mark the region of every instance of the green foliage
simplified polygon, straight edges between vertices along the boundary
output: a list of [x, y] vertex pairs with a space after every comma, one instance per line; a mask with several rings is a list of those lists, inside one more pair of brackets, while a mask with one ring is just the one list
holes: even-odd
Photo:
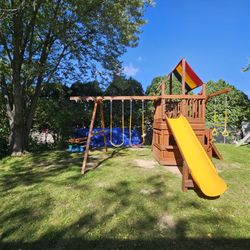
[[[126, 51], [126, 47], [133, 47], [137, 45], [140, 28], [145, 22], [143, 18], [146, 7], [153, 3], [149, 0], [134, 0], [126, 1], [122, 0], [112, 1], [87, 0], [83, 1], [76, 0], [70, 1], [37, 1], [26, 0], [16, 1], [1, 1], [0, 5], [1, 11], [7, 12], [1, 15], [0, 28], [1, 32], [0, 47], [0, 56], [4, 58], [8, 64], [12, 59], [13, 49], [16, 44], [21, 51], [21, 60], [22, 67], [21, 71], [22, 81], [26, 82], [43, 75], [45, 78], [52, 77], [68, 76], [77, 78], [91, 74], [99, 74], [101, 69], [114, 70], [120, 67], [119, 57]], [[58, 67], [60, 65], [64, 67]]]
[[218, 82], [209, 81], [206, 85], [207, 94], [215, 92], [228, 87], [232, 88], [232, 91], [227, 94], [222, 95], [209, 99], [211, 100], [207, 103], [206, 116], [207, 120], [211, 125], [213, 121], [213, 112], [216, 111], [217, 113], [217, 117], [219, 122], [224, 122], [224, 111], [227, 110], [228, 114], [228, 120], [229, 126], [236, 130], [240, 129], [242, 121], [250, 121], [250, 101], [247, 95], [233, 86], [227, 83], [223, 80], [219, 80]]
[[[112, 74], [121, 70], [120, 56], [126, 52], [126, 47], [135, 47], [138, 42], [141, 26], [145, 23], [144, 16], [145, 9], [151, 4], [151, 0], [104, 0], [87, 0], [81, 1], [77, 0], [67, 1], [15, 0], [11, 1], [0, 1], [0, 55], [1, 60], [0, 69], [4, 76], [4, 81], [0, 80], [0, 88], [6, 99], [6, 105], [11, 131], [12, 136], [10, 145], [14, 154], [19, 155], [27, 148], [27, 138], [31, 129], [40, 94], [47, 83], [54, 82], [61, 82], [66, 79], [68, 84], [81, 79], [104, 79]], [[50, 113], [57, 121], [63, 118], [58, 114], [63, 101], [58, 105], [50, 101], [38, 104], [44, 109], [48, 108], [55, 111]], [[50, 122], [53, 126], [60, 130], [62, 123]], [[65, 110], [64, 118], [70, 111]], [[40, 114], [41, 117], [46, 118], [45, 114]]]
[[115, 76], [110, 84], [105, 91], [105, 93], [103, 94], [110, 96], [127, 96], [144, 95], [144, 92], [141, 83], [140, 83], [136, 80], [130, 77], [131, 78], [126, 79], [125, 77], [121, 76]]
[[[164, 80], [165, 84], [165, 94], [169, 94], [169, 86], [170, 82], [168, 77], [168, 79], [166, 79], [166, 76], [158, 76], [153, 79], [151, 83], [147, 88], [146, 93], [148, 95], [153, 95], [157, 94], [160, 95], [161, 91], [161, 90], [159, 87]], [[181, 94], [181, 83], [174, 77], [173, 76], [172, 83], [172, 94]]]
[[101, 96], [103, 95], [103, 91], [100, 87], [100, 85], [97, 81], [93, 81], [85, 83], [77, 82], [71, 85], [71, 95], [74, 96]]
[[[131, 78], [126, 79], [125, 77], [121, 76], [115, 76], [110, 84], [105, 91], [104, 95], [113, 96], [143, 96], [144, 92], [141, 83], [130, 77]], [[122, 102], [120, 101], [113, 101], [113, 127], [121, 127]], [[134, 101], [132, 102], [133, 106], [133, 118], [132, 116], [133, 121], [133, 125], [135, 125], [139, 130], [141, 126], [141, 109], [142, 105], [140, 101]], [[127, 127], [129, 126], [130, 106], [130, 101], [124, 101], [125, 126]], [[110, 112], [110, 103], [106, 102], [104, 108], [105, 106], [105, 110], [109, 110]], [[105, 112], [105, 120], [109, 122], [109, 112]]]
[[83, 123], [88, 124], [90, 123], [91, 110], [86, 110], [86, 107], [90, 104], [82, 103], [76, 103], [68, 99], [73, 94], [85, 95], [81, 90], [87, 89], [89, 94], [91, 94], [91, 87], [93, 87], [92, 94], [96, 93], [96, 84], [91, 83], [88, 85], [87, 83], [83, 84], [77, 83], [78, 84], [73, 84], [71, 88], [60, 84], [47, 84], [43, 90], [40, 98], [38, 104], [37, 110], [34, 119], [34, 128], [38, 130], [48, 128], [51, 132], [55, 134], [57, 140], [62, 141], [66, 138], [72, 136], [73, 131], [76, 126], [82, 127]]
[[[127, 79], [124, 77], [116, 77], [110, 84], [104, 93], [98, 82], [94, 81], [95, 82], [82, 83], [78, 82], [69, 87], [59, 84], [49, 84], [45, 85], [40, 97], [35, 115], [33, 127], [37, 130], [41, 130], [47, 128], [56, 136], [57, 141], [63, 141], [67, 138], [72, 136], [75, 127], [78, 126], [80, 127], [84, 124], [87, 128], [90, 124], [94, 102], [88, 102], [76, 103], [69, 100], [69, 96], [89, 96], [118, 95], [143, 95], [143, 88], [139, 82], [131, 78]], [[113, 126], [121, 126], [121, 101], [113, 101]], [[137, 129], [141, 129], [141, 102], [133, 102], [133, 125], [137, 125]], [[104, 111], [106, 127], [109, 127], [110, 103], [108, 102], [104, 102]], [[125, 117], [125, 126], [128, 127], [129, 123], [129, 101], [125, 101], [124, 105]], [[101, 127], [101, 116], [99, 110], [97, 111], [96, 118], [95, 127]], [[33, 141], [32, 148], [37, 148]]]

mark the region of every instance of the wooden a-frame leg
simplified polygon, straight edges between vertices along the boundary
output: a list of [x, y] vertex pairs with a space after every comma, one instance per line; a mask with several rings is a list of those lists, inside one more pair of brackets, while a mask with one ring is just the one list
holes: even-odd
[[101, 101], [100, 105], [101, 117], [101, 123], [102, 129], [104, 132], [103, 131], [104, 135], [104, 144], [105, 150], [107, 153], [107, 141], [105, 129], [104, 115], [103, 110], [103, 104]]
[[87, 162], [90, 146], [91, 139], [92, 135], [92, 131], [94, 126], [94, 122], [95, 120], [96, 114], [98, 103], [99, 102], [95, 102], [93, 110], [92, 115], [89, 131], [87, 141], [85, 150], [84, 157], [82, 165], [82, 171], [81, 169], [82, 174], [84, 174], [86, 169]]

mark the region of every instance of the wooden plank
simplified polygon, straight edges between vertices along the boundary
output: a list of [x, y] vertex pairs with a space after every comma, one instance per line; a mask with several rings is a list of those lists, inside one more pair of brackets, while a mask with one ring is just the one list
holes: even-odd
[[206, 99], [207, 102], [211, 97], [213, 97], [223, 94], [230, 92], [232, 89], [230, 88], [227, 88], [220, 90], [208, 95]]
[[222, 156], [215, 145], [215, 144], [211, 142], [212, 150], [212, 156], [218, 158], [219, 160], [223, 160], [223, 157]]
[[206, 95], [206, 84], [203, 83], [202, 86], [202, 95]]

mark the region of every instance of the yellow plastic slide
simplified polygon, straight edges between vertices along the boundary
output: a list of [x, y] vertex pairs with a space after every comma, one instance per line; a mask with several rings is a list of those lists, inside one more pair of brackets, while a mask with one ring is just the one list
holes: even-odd
[[193, 130], [188, 121], [183, 115], [177, 118], [167, 118], [167, 122], [170, 127], [172, 132], [174, 136], [179, 149], [188, 166], [191, 173], [192, 177], [195, 182], [206, 196], [215, 197], [220, 195], [226, 191], [227, 186], [223, 179], [219, 177], [213, 164]]

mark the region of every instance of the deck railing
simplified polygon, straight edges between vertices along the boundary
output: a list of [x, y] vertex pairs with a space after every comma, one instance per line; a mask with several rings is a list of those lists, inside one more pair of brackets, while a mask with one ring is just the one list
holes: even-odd
[[178, 117], [179, 113], [190, 119], [205, 119], [205, 99], [206, 98], [202, 97], [197, 96], [195, 99], [192, 95], [192, 98], [189, 98], [186, 96], [176, 99], [177, 100], [172, 100], [166, 99], [164, 104], [165, 110], [162, 111], [165, 112], [168, 117], [172, 117], [173, 118]]

